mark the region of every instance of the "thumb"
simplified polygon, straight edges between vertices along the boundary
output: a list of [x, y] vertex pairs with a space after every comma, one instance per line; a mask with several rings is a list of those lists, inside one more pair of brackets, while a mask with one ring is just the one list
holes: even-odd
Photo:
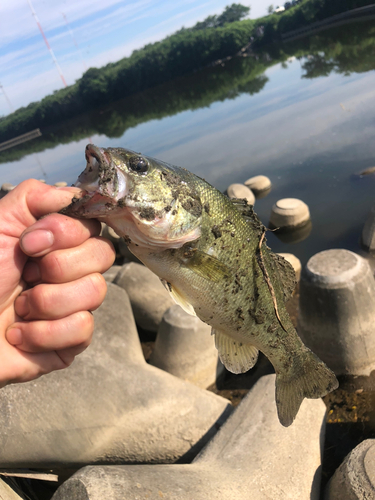
[[13, 190], [8, 193], [1, 201], [1, 208], [3, 212], [8, 214], [8, 221], [11, 217], [15, 221], [21, 222], [24, 227], [28, 227], [41, 217], [50, 213], [56, 212], [69, 205], [74, 195], [81, 192], [79, 188], [71, 187], [58, 188], [50, 186], [33, 179], [29, 179], [21, 183]]

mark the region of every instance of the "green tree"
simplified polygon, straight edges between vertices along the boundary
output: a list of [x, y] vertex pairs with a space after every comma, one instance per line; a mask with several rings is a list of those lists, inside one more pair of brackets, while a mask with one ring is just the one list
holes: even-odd
[[217, 16], [215, 15], [210, 15], [212, 16], [208, 16], [204, 21], [196, 23], [196, 24], [194, 27], [194, 29], [201, 30], [199, 29], [213, 28], [217, 26]]
[[268, 8], [267, 10], [268, 14], [272, 14], [274, 10], [274, 7], [272, 3]]
[[94, 68], [90, 68], [84, 73], [82, 77], [79, 81], [78, 91], [80, 95], [84, 102], [89, 103], [100, 103], [106, 96], [108, 92], [109, 88], [108, 78], [107, 75], [103, 69]]
[[[190, 30], [192, 31], [205, 29], [210, 28], [215, 28], [222, 27], [226, 24], [235, 22], [239, 21], [248, 15], [250, 11], [250, 7], [248, 7], [238, 4], [233, 3], [232, 5], [226, 7], [222, 13], [219, 16], [215, 15], [208, 16], [207, 18], [202, 21], [195, 24]], [[181, 33], [187, 29], [183, 28], [177, 33]]]
[[249, 15], [250, 8], [242, 5], [233, 3], [232, 5], [226, 7], [222, 13], [217, 17], [216, 26], [220, 27], [225, 25], [225, 24], [234, 22], [239, 21], [245, 17]]

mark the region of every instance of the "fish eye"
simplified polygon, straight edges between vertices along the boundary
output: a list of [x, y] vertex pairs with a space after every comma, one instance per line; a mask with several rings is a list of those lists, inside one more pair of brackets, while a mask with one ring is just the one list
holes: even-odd
[[129, 165], [130, 169], [137, 173], [144, 174], [146, 174], [148, 170], [149, 165], [145, 158], [141, 157], [142, 156], [137, 156], [135, 157], [131, 157], [129, 161]]

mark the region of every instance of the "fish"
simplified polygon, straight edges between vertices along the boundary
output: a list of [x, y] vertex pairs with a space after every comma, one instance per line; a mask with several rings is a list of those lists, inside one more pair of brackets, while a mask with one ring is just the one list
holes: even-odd
[[246, 200], [230, 199], [203, 179], [187, 170], [124, 148], [102, 148], [88, 144], [85, 153], [87, 165], [74, 185], [82, 190], [61, 213], [78, 218], [95, 218], [111, 227], [123, 238], [133, 254], [157, 275], [175, 300], [183, 309], [211, 326], [220, 359], [229, 371], [236, 374], [246, 372], [255, 365], [260, 350], [270, 361], [276, 372], [275, 397], [278, 417], [281, 424], [286, 427], [292, 424], [304, 398], [319, 398], [339, 387], [335, 374], [300, 340], [284, 305], [295, 289], [295, 273], [289, 262], [271, 251], [266, 242], [266, 229]]

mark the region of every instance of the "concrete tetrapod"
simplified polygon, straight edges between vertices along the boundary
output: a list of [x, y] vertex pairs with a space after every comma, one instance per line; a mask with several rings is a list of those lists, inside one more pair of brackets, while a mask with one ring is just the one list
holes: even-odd
[[115, 279], [122, 266], [117, 265], [113, 265], [104, 273], [103, 274], [104, 279], [108, 282], [113, 282]]
[[375, 368], [375, 338], [374, 334], [375, 312], [375, 282], [369, 264], [362, 257], [347, 250], [335, 249], [321, 252], [313, 256], [308, 262], [301, 275], [298, 326], [298, 332], [303, 340], [336, 374], [369, 375]]
[[297, 283], [300, 279], [301, 272], [302, 268], [301, 262], [294, 254], [288, 253], [277, 253], [285, 259], [291, 264], [295, 272], [296, 276]]
[[154, 349], [149, 360], [150, 364], [162, 369], [178, 377], [193, 383], [203, 388], [210, 386], [216, 381], [218, 375], [223, 372], [224, 367], [218, 360], [218, 352], [215, 346], [214, 338], [211, 334], [211, 327], [201, 321], [198, 317], [190, 315], [178, 305], [174, 305], [166, 311], [159, 327]]
[[293, 198], [285, 198], [277, 201], [272, 208], [270, 218], [270, 225], [276, 228], [295, 228], [307, 223], [310, 218], [310, 214], [308, 206], [301, 200]]
[[265, 194], [269, 193], [271, 189], [271, 182], [269, 178], [263, 175], [258, 175], [248, 179], [244, 183], [254, 194], [258, 198], [263, 198]]
[[260, 379], [213, 439], [205, 448], [192, 464], [176, 465], [98, 466], [84, 467], [59, 487], [52, 500], [125, 500], [142, 499], [157, 500], [161, 498], [169, 500], [319, 500], [321, 449], [325, 426], [325, 404], [320, 400], [304, 400], [294, 423], [288, 428], [282, 427], [277, 418], [274, 396], [275, 375], [267, 375]]
[[327, 486], [325, 494], [325, 500], [370, 500], [375, 498], [375, 439], [369, 439], [364, 441], [348, 454], [344, 461], [336, 471]]
[[375, 205], [373, 205], [364, 225], [362, 232], [362, 243], [366, 250], [371, 251], [375, 251]]
[[162, 284], [159, 278], [151, 271], [143, 265], [131, 262], [124, 264], [115, 279], [115, 283], [125, 290], [128, 293], [137, 325], [146, 330], [156, 332], [161, 322], [163, 315], [168, 308], [176, 303]]
[[16, 187], [9, 183], [3, 183], [0, 189], [0, 199], [4, 197], [6, 194], [15, 188]]
[[70, 368], [44, 376], [33, 382], [8, 386], [0, 390], [0, 468], [80, 467], [92, 463], [166, 463], [178, 460], [191, 460], [195, 455], [216, 432], [231, 410], [227, 400], [206, 391], [147, 364], [144, 360], [129, 301], [125, 291], [113, 284], [108, 284], [108, 292], [104, 303], [94, 314], [96, 324], [92, 345], [78, 357]]
[[243, 184], [241, 184], [235, 183], [237, 184], [232, 184], [228, 187], [227, 192], [229, 198], [239, 198], [246, 199], [249, 204], [254, 205], [255, 203], [255, 198], [254, 194], [248, 187]]
[[23, 500], [23, 498], [18, 495], [6, 482], [1, 479], [0, 480], [0, 500]]

